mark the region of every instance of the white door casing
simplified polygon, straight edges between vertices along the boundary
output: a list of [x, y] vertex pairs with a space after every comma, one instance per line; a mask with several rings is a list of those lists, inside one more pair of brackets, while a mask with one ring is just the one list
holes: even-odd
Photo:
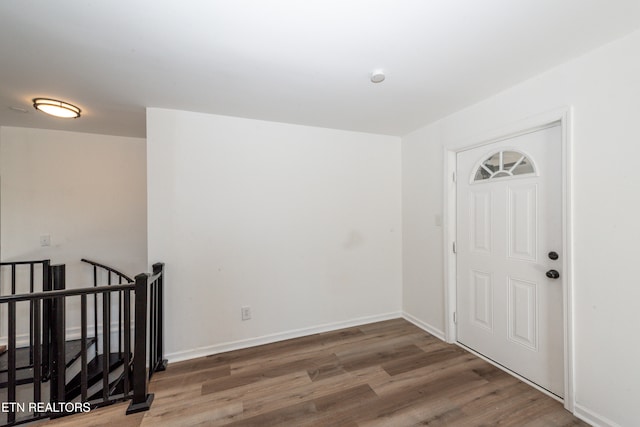
[[[562, 128], [558, 125], [457, 153], [456, 217], [457, 247], [456, 289], [457, 341], [558, 396], [564, 396], [564, 356], [562, 191]], [[555, 269], [561, 276], [556, 279], [548, 278], [545, 273]], [[559, 253], [559, 259], [553, 260], [547, 255], [552, 251]]]

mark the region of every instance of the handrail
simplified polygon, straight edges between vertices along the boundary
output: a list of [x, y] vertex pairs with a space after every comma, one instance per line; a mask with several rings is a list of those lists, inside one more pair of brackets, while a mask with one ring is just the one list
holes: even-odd
[[73, 296], [77, 296], [97, 293], [114, 292], [122, 290], [131, 290], [135, 289], [135, 284], [124, 284], [120, 285], [107, 285], [87, 288], [56, 290], [34, 293], [3, 296], [0, 297], [0, 303], [10, 302], [11, 301], [26, 301], [38, 299], [49, 299], [58, 297]]
[[46, 260], [42, 260], [24, 261], [19, 261], [11, 262], [13, 261], [0, 262], [0, 266], [7, 265], [21, 265], [34, 264], [38, 264], [43, 263], [51, 261], [47, 259]]
[[102, 268], [117, 275], [122, 277], [128, 281], [129, 283], [133, 283], [135, 280], [131, 278], [127, 275], [113, 268], [88, 259], [82, 258], [81, 261], [92, 265], [98, 267]]

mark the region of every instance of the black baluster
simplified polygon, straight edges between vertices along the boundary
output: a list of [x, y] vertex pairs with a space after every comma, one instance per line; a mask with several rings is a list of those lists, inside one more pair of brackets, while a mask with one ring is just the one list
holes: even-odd
[[[42, 358], [42, 372], [43, 380], [48, 380], [51, 376], [51, 361], [52, 357], [51, 346], [52, 327], [51, 323], [52, 313], [52, 299], [47, 298], [42, 301], [43, 308], [42, 306], [42, 346], [43, 351]], [[43, 291], [49, 292], [53, 289], [52, 277], [53, 277], [50, 261], [46, 260], [43, 264]]]
[[149, 335], [149, 368], [148, 375], [150, 380], [156, 365], [155, 352], [155, 308], [156, 310], [155, 289], [154, 282], [152, 282], [149, 287], [150, 289], [150, 297], [149, 299], [150, 303], [149, 318], [150, 316]]
[[12, 264], [11, 267], [11, 294], [14, 295], [16, 294], [16, 264]]
[[[96, 349], [98, 348], [98, 293], [94, 294], [94, 336]], [[97, 287], [97, 268], [95, 265], [93, 268], [94, 287]], [[96, 352], [97, 354], [97, 349]]]
[[158, 312], [157, 323], [158, 324], [157, 331], [157, 349], [158, 359], [160, 363], [156, 369], [156, 371], [164, 371], [167, 365], [167, 361], [164, 357], [163, 338], [163, 299], [164, 277], [164, 263], [157, 263], [153, 265], [153, 273], [154, 275], [158, 274], [157, 285]]
[[[118, 293], [118, 351], [119, 357], [122, 357], [122, 314], [123, 316], [122, 309], [122, 291], [121, 291], [119, 292]], [[119, 278], [119, 284], [122, 284], [122, 276], [118, 276]]]
[[102, 294], [103, 304], [103, 379], [103, 399], [107, 402], [109, 394], [109, 377], [110, 333], [110, 296], [109, 292], [105, 292]]
[[[29, 344], [30, 348], [29, 357], [29, 365], [34, 366], [33, 354], [34, 344], [34, 335], [33, 312], [33, 304], [31, 303], [29, 307], [29, 323], [30, 321], [29, 330]], [[29, 274], [30, 290], [30, 294], [34, 294], [34, 263], [29, 263]]]
[[[16, 301], [9, 301], [8, 306], [8, 314], [9, 318], [8, 327], [8, 372], [7, 370], [8, 380], [7, 401], [11, 404], [16, 402]], [[15, 423], [16, 415], [13, 405], [7, 415], [7, 419], [9, 424]]]
[[130, 390], [130, 386], [129, 382], [130, 378], [130, 362], [131, 340], [131, 300], [130, 291], [126, 290], [124, 293], [124, 360], [124, 395], [128, 397]]
[[[51, 402], [64, 402], [65, 398], [65, 378], [66, 374], [65, 345], [65, 300], [63, 296], [53, 298], [52, 311], [52, 318], [53, 324], [51, 342], [52, 351], [51, 376]], [[52, 266], [52, 277], [54, 290], [61, 290], [65, 289], [65, 265]]]
[[88, 377], [87, 372], [88, 368], [87, 351], [87, 296], [83, 294], [81, 297], [81, 401], [84, 402], [87, 400]]
[[41, 299], [36, 299], [31, 301], [33, 317], [34, 334], [33, 361], [33, 394], [34, 402], [39, 402], [42, 400], [41, 391], [42, 376], [41, 335], [41, 316], [40, 303]]

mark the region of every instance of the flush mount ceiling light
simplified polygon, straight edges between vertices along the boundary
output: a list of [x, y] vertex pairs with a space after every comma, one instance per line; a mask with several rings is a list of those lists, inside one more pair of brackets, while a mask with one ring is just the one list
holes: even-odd
[[56, 100], [44, 98], [35, 98], [33, 101], [33, 105], [35, 109], [56, 117], [63, 118], [76, 118], [80, 117], [81, 110], [77, 107], [68, 103]]
[[371, 82], [375, 83], [379, 83], [385, 80], [385, 76], [384, 71], [380, 69], [377, 69], [371, 72]]

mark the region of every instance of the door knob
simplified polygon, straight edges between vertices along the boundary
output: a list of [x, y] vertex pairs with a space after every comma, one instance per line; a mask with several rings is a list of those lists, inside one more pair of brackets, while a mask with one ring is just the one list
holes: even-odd
[[551, 279], [556, 279], [560, 277], [560, 276], [559, 272], [553, 269], [550, 270], [546, 272], [546, 276]]

